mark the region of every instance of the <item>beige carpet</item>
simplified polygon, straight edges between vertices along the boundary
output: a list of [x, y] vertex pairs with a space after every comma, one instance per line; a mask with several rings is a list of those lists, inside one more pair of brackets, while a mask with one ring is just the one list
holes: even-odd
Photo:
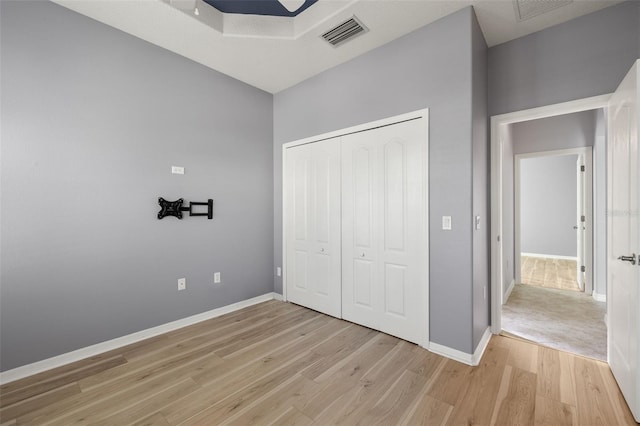
[[527, 285], [516, 285], [502, 311], [502, 327], [504, 331], [534, 342], [557, 349], [605, 361], [607, 353], [607, 346], [606, 326], [604, 322], [604, 316], [606, 312], [606, 303], [597, 301], [581, 292], [544, 288]]

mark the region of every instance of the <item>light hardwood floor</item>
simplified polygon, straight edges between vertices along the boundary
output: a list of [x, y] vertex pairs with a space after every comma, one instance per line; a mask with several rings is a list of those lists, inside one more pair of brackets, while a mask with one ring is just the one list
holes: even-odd
[[571, 260], [549, 258], [526, 256], [521, 256], [521, 280], [523, 284], [566, 290], [580, 291], [577, 280], [577, 261]]
[[439, 356], [397, 338], [287, 303], [270, 301], [41, 374], [3, 385], [0, 389], [0, 424], [192, 425], [303, 424], [386, 424], [473, 424], [616, 425], [635, 424], [606, 364], [499, 335], [492, 338], [479, 367], [471, 367]]

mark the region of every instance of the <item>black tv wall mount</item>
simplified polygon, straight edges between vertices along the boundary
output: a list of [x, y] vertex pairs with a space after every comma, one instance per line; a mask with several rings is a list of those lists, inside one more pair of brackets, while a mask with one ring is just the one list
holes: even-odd
[[[206, 216], [211, 220], [213, 217], [213, 199], [210, 199], [206, 202], [189, 202], [189, 207], [182, 207], [184, 200], [181, 198], [175, 201], [168, 201], [161, 197], [158, 200], [158, 204], [162, 207], [157, 216], [159, 220], [169, 216], [173, 216], [179, 219], [183, 218], [183, 212], [189, 212], [189, 216]], [[194, 206], [207, 206], [207, 212], [194, 212]]]

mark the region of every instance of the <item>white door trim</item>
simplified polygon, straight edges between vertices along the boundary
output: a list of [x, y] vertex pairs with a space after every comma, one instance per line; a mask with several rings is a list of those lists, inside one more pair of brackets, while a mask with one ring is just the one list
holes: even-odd
[[[522, 154], [515, 154], [514, 159], [514, 259], [515, 283], [521, 283], [521, 195], [520, 189], [521, 183], [521, 159], [538, 158], [571, 155], [584, 155], [585, 163], [585, 181], [587, 186], [585, 202], [586, 206], [585, 217], [586, 215], [586, 222], [585, 239], [584, 243], [586, 279], [584, 293], [591, 295], [593, 287], [593, 246], [592, 242], [593, 230], [593, 208], [592, 201], [593, 187], [592, 170], [593, 166], [592, 157], [593, 147], [582, 147], [578, 148], [563, 149]], [[564, 256], [546, 256], [544, 257], [576, 259]]]
[[[288, 221], [286, 215], [287, 196], [286, 191], [287, 185], [286, 166], [286, 150], [295, 146], [312, 143], [378, 128], [416, 119], [426, 119], [427, 130], [429, 126], [429, 109], [426, 108], [342, 129], [289, 142], [283, 144], [282, 155], [282, 209], [283, 215], [282, 238], [282, 282], [283, 300], [287, 302], [286, 249], [286, 225]], [[425, 281], [425, 289], [423, 293], [422, 307], [424, 305], [424, 317], [426, 322], [420, 344], [424, 348], [429, 348], [429, 246], [429, 218], [428, 214], [429, 208], [429, 184], [428, 179], [429, 149], [429, 136], [428, 131], [425, 136], [426, 150], [423, 162], [425, 177], [427, 183], [424, 187], [423, 199], [426, 205], [423, 222], [425, 226], [417, 232], [423, 233], [426, 244], [423, 251], [426, 261], [422, 271]]]
[[498, 335], [502, 330], [501, 325], [501, 318], [504, 286], [502, 265], [503, 261], [502, 239], [503, 220], [502, 216], [503, 200], [502, 188], [503, 182], [502, 170], [503, 166], [503, 143], [499, 137], [499, 132], [502, 126], [519, 122], [595, 109], [606, 107], [611, 94], [598, 96], [530, 109], [497, 115], [491, 117], [491, 244], [491, 332]]

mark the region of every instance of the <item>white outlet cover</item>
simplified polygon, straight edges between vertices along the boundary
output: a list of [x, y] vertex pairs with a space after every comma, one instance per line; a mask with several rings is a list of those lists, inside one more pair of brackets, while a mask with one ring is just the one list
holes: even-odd
[[214, 272], [214, 283], [220, 283], [221, 281], [221, 276], [220, 272], [216, 272], [215, 274]]
[[186, 288], [186, 278], [180, 278], [182, 279], [178, 279], [178, 289], [179, 291], [187, 289]]
[[172, 166], [171, 170], [172, 172], [172, 174], [178, 174], [183, 175], [185, 171], [183, 166]]

